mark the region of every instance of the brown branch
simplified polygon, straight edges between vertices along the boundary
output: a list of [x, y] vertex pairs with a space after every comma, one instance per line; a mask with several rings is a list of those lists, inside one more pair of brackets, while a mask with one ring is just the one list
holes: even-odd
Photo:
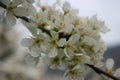
[[89, 64], [85, 64], [88, 66], [93, 69], [96, 73], [105, 75], [106, 76], [114, 80], [120, 80], [120, 79], [110, 74], [109, 74], [102, 70], [98, 68], [93, 65]]
[[5, 9], [8, 7], [0, 1], [0, 6], [4, 8]]

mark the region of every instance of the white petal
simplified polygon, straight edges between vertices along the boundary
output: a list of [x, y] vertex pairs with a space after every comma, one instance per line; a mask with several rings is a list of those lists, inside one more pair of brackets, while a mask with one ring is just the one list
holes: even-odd
[[74, 27], [74, 25], [72, 24], [67, 24], [66, 27], [67, 25], [68, 33], [71, 32]]
[[25, 0], [29, 3], [34, 3], [36, 1], [34, 0]]
[[76, 70], [80, 69], [81, 65], [80, 67], [80, 64], [79, 64], [75, 65], [75, 67], [71, 70]]
[[39, 58], [33, 57], [29, 55], [27, 55], [25, 59], [25, 61], [28, 65], [32, 66], [36, 66], [34, 65], [38, 64], [39, 60]]
[[74, 27], [74, 25], [72, 24], [66, 24], [66, 27], [61, 31], [67, 33], [71, 33]]
[[17, 6], [21, 4], [22, 2], [22, 0], [13, 0], [12, 2], [13, 6]]
[[48, 46], [46, 45], [48, 45], [47, 42], [43, 44], [41, 44], [41, 48], [43, 52], [46, 52]]
[[66, 38], [61, 38], [58, 42], [58, 46], [63, 47], [66, 42]]
[[22, 22], [28, 29], [32, 34], [33, 35], [37, 35], [37, 29], [35, 25], [35, 24], [27, 22], [22, 20]]
[[27, 16], [27, 13], [25, 12], [27, 12], [25, 8], [21, 7], [18, 7], [14, 9], [14, 11], [15, 15], [20, 16]]
[[67, 52], [67, 50], [68, 49], [64, 48], [64, 52], [67, 57], [70, 58], [70, 57]]
[[70, 24], [70, 20], [71, 20], [69, 16], [64, 16], [64, 23], [66, 24]]
[[40, 63], [41, 63], [47, 66], [50, 65], [50, 58], [48, 56], [44, 55], [45, 56], [40, 57]]
[[56, 49], [55, 47], [51, 49], [48, 55], [50, 57], [55, 57], [59, 54], [58, 53], [57, 47]]
[[45, 39], [45, 34], [44, 36], [42, 32], [38, 32], [38, 35], [36, 35], [40, 38], [38, 39], [41, 39], [45, 41], [46, 37]]
[[95, 24], [97, 24], [98, 20], [97, 19], [97, 15], [93, 15], [91, 18], [91, 21]]
[[65, 2], [63, 5], [63, 10], [67, 11], [70, 10], [71, 7], [69, 2]]
[[32, 15], [36, 14], [36, 9], [32, 6], [34, 5], [28, 5], [27, 12], [25, 12], [29, 14], [27, 15]]
[[101, 32], [105, 33], [110, 31], [110, 29], [109, 29], [105, 26], [101, 28]]
[[79, 10], [77, 9], [71, 9], [70, 13], [73, 15], [74, 14], [75, 15], [79, 13]]
[[8, 26], [14, 26], [16, 24], [16, 20], [15, 16], [13, 16], [10, 12], [6, 14], [6, 17]]
[[75, 34], [71, 36], [69, 40], [70, 43], [74, 43], [80, 39], [80, 35], [79, 34]]
[[101, 47], [100, 44], [96, 44], [98, 43], [94, 44], [93, 50], [96, 52], [98, 52], [99, 51]]
[[21, 44], [25, 47], [29, 47], [33, 45], [34, 41], [33, 39], [28, 38], [24, 38], [23, 40], [22, 38]]
[[75, 53], [75, 56], [83, 56], [83, 54], [81, 53]]
[[85, 36], [83, 40], [84, 43], [91, 46], [92, 45], [96, 44], [96, 40], [91, 37], [87, 36]]
[[40, 53], [32, 52], [30, 52], [30, 54], [32, 57], [36, 57], [40, 56]]
[[110, 58], [108, 59], [107, 60], [105, 64], [107, 69], [110, 70], [113, 68], [114, 64], [114, 60]]
[[41, 54], [41, 49], [39, 47], [33, 46], [31, 49], [31, 53], [30, 51], [31, 56], [36, 57], [40, 56]]
[[58, 39], [58, 33], [54, 31], [50, 31], [52, 37], [56, 40]]

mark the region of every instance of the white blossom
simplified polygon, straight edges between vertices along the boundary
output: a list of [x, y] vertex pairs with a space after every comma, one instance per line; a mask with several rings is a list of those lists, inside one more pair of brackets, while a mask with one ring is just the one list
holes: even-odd
[[75, 34], [70, 37], [70, 38], [65, 44], [64, 52], [68, 58], [69, 57], [75, 55], [74, 52], [77, 48], [76, 49], [75, 43], [79, 40], [80, 36], [79, 34]]
[[[30, 4], [26, 6], [23, 6], [23, 1], [21, 0], [2, 0], [1, 2], [6, 5], [7, 9], [6, 10], [6, 16], [7, 24], [10, 26], [14, 26], [16, 24], [16, 20], [15, 16], [24, 16], [33, 15], [36, 11], [34, 7]], [[28, 3], [29, 1], [30, 3], [34, 1], [35, 0], [27, 0]], [[26, 1], [26, 0], [25, 0], [25, 1]]]
[[30, 38], [24, 38], [21, 42], [22, 45], [29, 48], [30, 52], [32, 56], [36, 57], [40, 56], [42, 52], [45, 52], [43, 51], [47, 49], [43, 49], [47, 47], [43, 47], [45, 46], [45, 41], [46, 41], [44, 37], [40, 32], [38, 35], [37, 33], [37, 35]]
[[[28, 49], [30, 54], [33, 57], [29, 57], [31, 63], [33, 60], [33, 64], [35, 63], [33, 59], [37, 57], [37, 60], [40, 56], [40, 60], [51, 68], [54, 69], [59, 69], [65, 71], [65, 76], [66, 76], [68, 80], [84, 80], [85, 76], [85, 75], [88, 71], [87, 67], [84, 65], [87, 63], [92, 64], [96, 66], [101, 67], [104, 52], [106, 48], [103, 41], [102, 41], [100, 33], [105, 33], [110, 30], [105, 26], [105, 25], [103, 21], [98, 20], [96, 15], [89, 18], [80, 17], [78, 14], [78, 10], [71, 7], [70, 3], [66, 2], [65, 1], [61, 7], [60, 4], [56, 4], [55, 4], [51, 6], [46, 4], [44, 5], [39, 4], [39, 9], [37, 9], [33, 6], [34, 0], [2, 0], [3, 3], [7, 6], [6, 13], [6, 19], [10, 25], [11, 25], [15, 24], [16, 20], [15, 16], [24, 17], [24, 16], [30, 19], [32, 21], [28, 22], [23, 20], [22, 22], [24, 26], [26, 26], [29, 31], [31, 32], [32, 36], [28, 38], [24, 38], [21, 42], [22, 45]], [[114, 61], [110, 59], [105, 64], [108, 71], [111, 71], [114, 63]], [[59, 5], [59, 8], [55, 8], [54, 9], [55, 5]], [[117, 70], [115, 74], [118, 74]]]
[[70, 3], [66, 2], [64, 2], [63, 7], [64, 12], [65, 11], [69, 11], [71, 7]]
[[[33, 50], [31, 49], [33, 52], [37, 52], [31, 55], [35, 57], [37, 57], [39, 53], [38, 52], [44, 52], [42, 53], [44, 56], [41, 55], [41, 60], [51, 68], [54, 69], [59, 69], [65, 71], [65, 75], [69, 80], [71, 79], [76, 80], [80, 80], [84, 79], [85, 74], [87, 73], [86, 70], [87, 69], [85, 65], [84, 64], [86, 63], [93, 64], [93, 65], [101, 67], [102, 65], [103, 54], [106, 49], [105, 48], [104, 42], [101, 39], [100, 32], [107, 32], [107, 29], [103, 21], [99, 21], [96, 17], [97, 16], [93, 16], [90, 18], [83, 18], [78, 16], [78, 11], [77, 9], [73, 9], [69, 3], [68, 2], [64, 2], [66, 3], [63, 3], [62, 10], [57, 9], [59, 8], [54, 8], [53, 6], [43, 5], [39, 5], [40, 9], [32, 15], [29, 17], [34, 21], [34, 25], [32, 27], [31, 24], [26, 23], [26, 25], [35, 37], [36, 36], [36, 32], [38, 32], [38, 29], [45, 29], [50, 32], [48, 33], [47, 33], [41, 30], [41, 35], [39, 35], [39, 37], [40, 39], [43, 35], [44, 37], [45, 43], [44, 41], [40, 43], [36, 43], [37, 47], [32, 45]], [[29, 49], [32, 47], [30, 47], [35, 41], [36, 40], [31, 41], [32, 38], [29, 38], [31, 39], [26, 42]], [[39, 44], [39, 48], [38, 46]]]
[[39, 58], [31, 56], [32, 55], [26, 55], [26, 59], [25, 60], [26, 64], [31, 65], [29, 66], [34, 66], [38, 64], [39, 60]]
[[49, 48], [51, 49], [48, 50], [49, 54], [48, 52], [49, 57], [56, 57], [58, 55], [58, 51], [57, 47], [61, 47], [64, 46], [65, 42], [66, 42], [64, 38], [63, 40], [63, 38], [59, 40], [59, 38], [58, 40], [59, 36], [57, 32], [53, 31], [49, 32], [51, 33], [52, 38], [50, 38], [49, 43]]
[[106, 64], [107, 69], [110, 70], [113, 68], [114, 64], [114, 60], [112, 59], [107, 59]]

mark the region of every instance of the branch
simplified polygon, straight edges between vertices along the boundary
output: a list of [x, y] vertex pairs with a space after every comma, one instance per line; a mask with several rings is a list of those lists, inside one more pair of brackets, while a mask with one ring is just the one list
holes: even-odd
[[89, 64], [85, 64], [88, 66], [93, 69], [96, 73], [105, 75], [106, 76], [114, 80], [120, 80], [120, 79], [110, 74], [106, 73], [106, 72], [101, 70], [101, 69], [98, 68], [93, 65]]
[[4, 8], [5, 9], [8, 7], [0, 1], [0, 6]]

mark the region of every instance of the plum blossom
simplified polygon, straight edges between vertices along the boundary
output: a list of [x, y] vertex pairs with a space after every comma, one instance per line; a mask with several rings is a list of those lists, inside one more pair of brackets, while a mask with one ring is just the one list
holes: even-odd
[[45, 41], [46, 41], [44, 36], [42, 36], [44, 35], [40, 33], [36, 35], [31, 37], [32, 38], [24, 38], [21, 42], [22, 45], [29, 48], [30, 52], [32, 56], [36, 57], [40, 56], [42, 52], [44, 52], [45, 49], [46, 51], [45, 45]]
[[[5, 17], [6, 15], [7, 24], [10, 26], [14, 26], [16, 23], [16, 17], [14, 16], [26, 16], [34, 14], [32, 13], [35, 12], [35, 8], [30, 4], [25, 7], [24, 5], [23, 7], [23, 3], [25, 3], [21, 0], [2, 0], [1, 2], [6, 5], [6, 13]], [[23, 1], [30, 2], [32, 3], [34, 0], [25, 0]]]
[[[33, 51], [32, 56], [34, 53], [34, 57], [40, 56], [41, 52], [44, 56], [41, 55], [40, 57], [41, 59], [40, 60], [44, 63], [51, 67], [49, 68], [56, 69], [56, 68], [65, 71], [65, 73], [64, 75], [70, 80], [70, 79], [79, 80], [83, 80], [87, 72], [86, 69], [87, 69], [85, 65], [87, 63], [92, 64], [99, 67], [103, 66], [103, 65], [102, 61], [104, 52], [106, 49], [106, 48], [103, 41], [102, 42], [100, 33], [104, 33], [108, 31], [107, 26], [106, 28], [104, 22], [97, 19], [96, 16], [92, 16], [91, 18], [83, 18], [78, 16], [77, 11], [74, 11], [74, 10], [68, 2], [65, 2], [61, 8], [62, 10], [57, 9], [59, 8], [53, 8], [53, 6], [44, 5], [40, 6], [40, 8], [35, 14], [30, 16], [30, 19], [32, 19], [34, 24], [33, 26], [32, 26], [27, 23], [28, 25], [27, 24], [28, 29], [32, 32], [32, 35], [36, 38], [29, 38], [29, 40], [26, 39], [21, 42], [29, 45], [24, 45], [29, 48], [29, 50]], [[36, 33], [37, 31], [40, 32], [40, 33], [37, 38]], [[38, 40], [40, 41], [35, 41]]]
[[[101, 38], [101, 33], [105, 33], [109, 31], [109, 30], [105, 25], [103, 21], [98, 20], [96, 15], [91, 17], [92, 18], [84, 17], [80, 17], [78, 14], [78, 10], [71, 7], [70, 3], [66, 2], [65, 1], [61, 7], [60, 4], [49, 5], [45, 4], [46, 5], [40, 5], [38, 10], [31, 4], [34, 3], [34, 0], [2, 0], [2, 1], [7, 7], [6, 12], [6, 16], [9, 23], [10, 20], [10, 24], [12, 24], [16, 22], [16, 18], [14, 18], [18, 16], [20, 17], [24, 17], [24, 16], [30, 19], [30, 23], [28, 20], [28, 22], [24, 20], [22, 22], [25, 27], [31, 32], [32, 36], [28, 38], [24, 38], [21, 42], [21, 44], [25, 47], [27, 47], [27, 49], [32, 57], [28, 57], [30, 61], [35, 59], [40, 60], [37, 58], [40, 58], [41, 62], [48, 65], [50, 68], [63, 70], [65, 73], [65, 77], [69, 80], [84, 80], [86, 74], [89, 70], [88, 69], [85, 65], [86, 63], [94, 65], [100, 67], [102, 66], [102, 63], [103, 55], [106, 49], [106, 47], [104, 43]], [[115, 62], [110, 59], [106, 62], [107, 72], [111, 73], [112, 67], [114, 63]], [[119, 68], [115, 73], [115, 75], [119, 75]], [[59, 8], [55, 8], [54, 9], [55, 5], [59, 5]], [[33, 62], [34, 65], [37, 62]]]
[[49, 42], [49, 48], [48, 52], [49, 50], [48, 56], [52, 57], [56, 57], [58, 55], [58, 51], [57, 47], [63, 47], [66, 41], [66, 39], [64, 38], [59, 39], [61, 40], [58, 39], [59, 37], [58, 33], [54, 31], [52, 31], [50, 32], [52, 37]]

